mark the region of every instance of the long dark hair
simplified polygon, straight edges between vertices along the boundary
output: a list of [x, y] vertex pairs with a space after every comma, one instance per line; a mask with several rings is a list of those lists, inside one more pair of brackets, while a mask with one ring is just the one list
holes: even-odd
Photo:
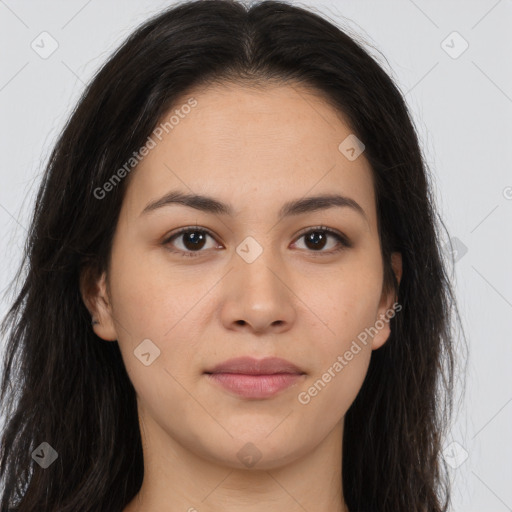
[[[435, 210], [428, 172], [404, 97], [392, 79], [355, 39], [314, 12], [282, 2], [266, 1], [249, 6], [229, 0], [202, 0], [175, 5], [141, 25], [112, 56], [87, 87], [53, 149], [39, 189], [22, 262], [13, 282], [23, 282], [1, 326], [7, 343], [0, 397], [5, 418], [0, 456], [0, 476], [3, 486], [0, 508], [17, 507], [18, 512], [122, 511], [140, 489], [144, 470], [135, 391], [127, 375], [117, 343], [104, 342], [95, 335], [78, 286], [82, 276], [99, 276], [108, 266], [111, 244], [129, 176], [112, 187], [106, 200], [98, 200], [96, 193], [147, 139], [164, 114], [192, 87], [225, 82], [256, 84], [272, 81], [307, 85], [318, 92], [349, 121], [353, 133], [367, 146], [364, 153], [373, 169], [386, 286], [393, 286], [402, 309], [391, 321], [391, 335], [383, 347], [373, 352], [368, 373], [358, 396], [346, 414], [343, 444], [343, 492], [350, 511], [445, 512], [450, 501], [450, 484], [442, 457], [442, 439], [453, 412], [454, 338], [451, 326], [452, 311], [459, 317], [444, 260], [439, 227], [443, 224]], [[31, 454], [44, 441], [58, 452], [58, 459], [45, 470], [33, 462]], [[398, 287], [390, 263], [390, 252], [402, 252], [403, 276]]]

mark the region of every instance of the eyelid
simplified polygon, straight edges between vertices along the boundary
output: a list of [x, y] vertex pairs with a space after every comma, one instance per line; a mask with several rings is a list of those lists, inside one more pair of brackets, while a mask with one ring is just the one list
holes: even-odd
[[323, 225], [314, 226], [305, 228], [300, 231], [295, 236], [296, 239], [310, 232], [317, 231], [324, 231], [333, 236], [338, 237], [348, 246], [351, 248], [352, 244], [347, 236], [343, 233], [333, 228], [328, 227]]
[[[196, 225], [194, 226], [187, 226], [179, 229], [165, 236], [162, 242], [162, 246], [168, 246], [173, 239], [179, 237], [181, 234], [196, 231], [204, 232], [216, 241], [216, 237], [212, 231], [207, 228]], [[196, 254], [199, 255], [206, 251], [187, 251], [171, 249], [168, 249], [170, 252], [177, 253], [183, 256], [191, 255], [192, 256]]]
[[[321, 225], [304, 228], [295, 235], [293, 244], [294, 243], [305, 234], [316, 231], [322, 231], [332, 236], [337, 239], [341, 247], [327, 251], [313, 251], [311, 250], [307, 252], [315, 256], [330, 255], [340, 252], [341, 250], [353, 247], [352, 243], [347, 236], [338, 230]], [[162, 245], [167, 246], [175, 238], [184, 233], [196, 231], [203, 232], [207, 234], [216, 240], [216, 237], [210, 229], [196, 225], [180, 228], [164, 238]], [[201, 250], [195, 251], [188, 251], [169, 249], [172, 253], [177, 253], [182, 256], [199, 256], [206, 251]]]

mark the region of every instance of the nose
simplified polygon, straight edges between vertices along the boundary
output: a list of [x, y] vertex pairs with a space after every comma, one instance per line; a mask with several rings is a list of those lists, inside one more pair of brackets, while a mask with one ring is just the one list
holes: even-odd
[[232, 269], [226, 277], [221, 315], [222, 322], [228, 330], [246, 330], [260, 334], [268, 332], [275, 334], [289, 330], [295, 321], [296, 311], [294, 304], [298, 299], [293, 291], [290, 274], [285, 272], [282, 267], [276, 263], [276, 259], [271, 256], [270, 251], [265, 251], [254, 261], [249, 263], [237, 255], [234, 256]]

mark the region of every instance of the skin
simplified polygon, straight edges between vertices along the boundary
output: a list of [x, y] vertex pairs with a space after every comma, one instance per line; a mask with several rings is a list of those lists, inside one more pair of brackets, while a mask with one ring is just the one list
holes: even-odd
[[[312, 386], [350, 347], [364, 329], [374, 325], [393, 306], [396, 296], [383, 288], [383, 272], [371, 169], [363, 154], [351, 162], [337, 148], [352, 131], [343, 117], [312, 91], [291, 84], [257, 89], [233, 85], [216, 85], [192, 93], [198, 104], [166, 135], [131, 174], [114, 238], [109, 270], [95, 281], [89, 293], [82, 287], [83, 300], [98, 323], [92, 328], [101, 339], [118, 341], [126, 368], [136, 391], [144, 454], [145, 477], [141, 490], [124, 511], [255, 512], [291, 511], [348, 512], [343, 496], [341, 466], [344, 416], [364, 382], [372, 351], [384, 345], [390, 333], [388, 322], [308, 404], [299, 403], [298, 395]], [[255, 357], [278, 356], [293, 362], [306, 373], [296, 384], [268, 399], [251, 400], [238, 397], [211, 383], [202, 372], [219, 362], [246, 354]], [[147, 204], [174, 189], [208, 195], [232, 205], [237, 213], [233, 218], [174, 204], [141, 214]], [[363, 208], [366, 218], [349, 207], [336, 207], [277, 220], [278, 211], [286, 201], [319, 194], [334, 192], [350, 197]], [[182, 257], [170, 250], [192, 251], [190, 239], [182, 235], [165, 245], [163, 240], [183, 226], [210, 230], [197, 258]], [[332, 254], [339, 243], [331, 234], [324, 244], [308, 245], [300, 230], [325, 226], [343, 233], [354, 245]], [[161, 354], [147, 367], [133, 354], [143, 339], [151, 339]], [[253, 237], [264, 251], [250, 264], [235, 251], [247, 236]], [[250, 469], [236, 455], [248, 443], [254, 444], [262, 458]], [[393, 254], [392, 263], [398, 281], [402, 275], [400, 253]]]

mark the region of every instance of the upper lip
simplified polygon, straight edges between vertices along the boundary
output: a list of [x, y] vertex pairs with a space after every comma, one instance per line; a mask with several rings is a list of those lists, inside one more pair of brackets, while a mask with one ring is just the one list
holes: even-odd
[[238, 358], [230, 359], [223, 362], [206, 371], [205, 373], [228, 373], [253, 375], [290, 374], [305, 374], [302, 370], [292, 363], [284, 359], [275, 357], [270, 357], [261, 359], [257, 359], [250, 357], [240, 357]]

